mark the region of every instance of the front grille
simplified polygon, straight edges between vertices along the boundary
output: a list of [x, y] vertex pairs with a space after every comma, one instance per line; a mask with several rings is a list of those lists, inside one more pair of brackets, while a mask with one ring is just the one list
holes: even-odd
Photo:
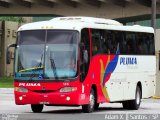
[[54, 91], [56, 90], [33, 90], [33, 92], [44, 93], [56, 92]]

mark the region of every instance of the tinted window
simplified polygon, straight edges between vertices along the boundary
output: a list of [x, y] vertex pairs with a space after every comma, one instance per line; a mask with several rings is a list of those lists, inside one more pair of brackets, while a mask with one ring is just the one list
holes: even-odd
[[125, 55], [154, 55], [155, 53], [154, 36], [154, 34], [148, 33], [129, 32], [123, 31], [104, 30], [98, 29], [92, 29], [92, 52], [93, 56], [97, 54], [114, 54], [119, 53]]
[[136, 55], [154, 55], [155, 53], [154, 37], [154, 35], [149, 33], [145, 33], [129, 32], [124, 32], [124, 43], [123, 41], [124, 45], [123, 43], [124, 47], [124, 51], [122, 52], [121, 53], [121, 54]]
[[47, 33], [47, 43], [52, 44], [77, 44], [78, 36], [78, 32], [76, 31], [72, 31], [66, 30], [67, 31], [63, 30], [65, 31], [61, 30], [57, 31], [59, 30], [55, 31], [57, 30], [48, 30]]
[[97, 29], [92, 29], [92, 53], [93, 55], [100, 54], [114, 54], [125, 51], [123, 45], [124, 47], [123, 32], [119, 31], [104, 30], [98, 29]]
[[101, 53], [102, 50], [101, 45], [101, 39], [103, 39], [102, 32], [101, 30], [92, 29], [92, 54], [93, 56], [99, 53]]
[[136, 54], [136, 37], [135, 33], [129, 32], [127, 32], [123, 35], [125, 35], [124, 38], [125, 42], [125, 46], [126, 48], [125, 47], [126, 51], [123, 53], [130, 54]]
[[18, 40], [18, 44], [23, 45], [27, 45], [40, 44], [44, 44], [45, 42], [45, 36], [46, 32], [43, 30], [30, 30], [28, 31], [24, 31], [18, 32], [18, 37], [19, 35]]
[[154, 39], [153, 34], [141, 33], [140, 33], [135, 34], [137, 35], [137, 54], [146, 55], [151, 55], [155, 54]]

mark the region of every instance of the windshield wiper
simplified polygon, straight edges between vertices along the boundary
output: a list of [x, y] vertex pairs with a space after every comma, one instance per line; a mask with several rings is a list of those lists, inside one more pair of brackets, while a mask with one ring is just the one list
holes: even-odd
[[43, 66], [39, 66], [37, 67], [29, 68], [20, 70], [19, 72], [24, 72], [36, 70], [45, 68]]
[[29, 80], [33, 80], [31, 79], [37, 75], [36, 72], [36, 70], [44, 68], [42, 66], [43, 53], [41, 56], [41, 59], [39, 63], [34, 67], [33, 68], [35, 69], [32, 69], [32, 72], [30, 76]]
[[58, 78], [56, 71], [56, 68], [54, 60], [51, 56], [50, 54], [50, 58], [51, 66], [55, 79], [59, 79]]

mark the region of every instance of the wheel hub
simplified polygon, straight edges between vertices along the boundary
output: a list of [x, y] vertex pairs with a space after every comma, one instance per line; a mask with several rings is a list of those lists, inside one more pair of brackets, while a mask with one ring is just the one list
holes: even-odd
[[93, 94], [92, 93], [90, 96], [90, 104], [91, 110], [94, 106], [94, 101], [95, 103], [94, 98]]
[[141, 92], [137, 91], [136, 102], [138, 104], [140, 104], [140, 100], [141, 98], [140, 93]]

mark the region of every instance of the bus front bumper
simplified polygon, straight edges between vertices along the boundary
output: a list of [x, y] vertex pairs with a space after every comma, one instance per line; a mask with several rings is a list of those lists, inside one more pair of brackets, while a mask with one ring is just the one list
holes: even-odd
[[55, 105], [66, 105], [71, 106], [78, 105], [87, 104], [88, 99], [87, 101], [86, 96], [85, 94], [81, 94], [77, 92], [71, 92], [65, 93], [55, 92], [45, 93], [41, 93], [33, 92], [31, 91], [27, 93], [19, 92], [15, 91], [15, 102], [17, 105], [34, 104], [38, 104]]

